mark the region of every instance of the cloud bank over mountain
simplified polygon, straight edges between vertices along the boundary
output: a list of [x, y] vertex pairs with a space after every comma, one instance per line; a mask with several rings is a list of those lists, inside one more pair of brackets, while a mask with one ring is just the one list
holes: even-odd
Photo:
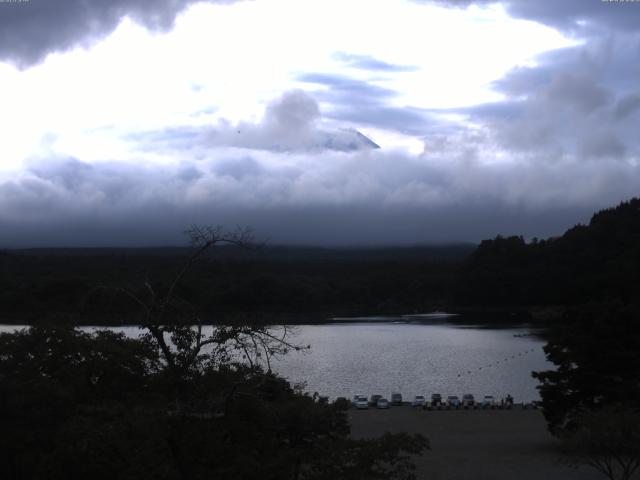
[[[573, 0], [562, 2], [417, 0], [371, 4], [371, 28], [334, 15], [337, 41], [314, 34], [318, 19], [303, 12], [313, 4], [288, 3], [289, 21], [270, 14], [271, 1], [219, 2], [129, 0], [108, 2], [64, 0], [0, 5], [0, 102], [6, 107], [0, 114], [0, 127], [6, 133], [0, 151], [0, 246], [93, 245], [160, 245], [182, 243], [180, 232], [193, 223], [251, 224], [260, 237], [275, 243], [344, 244], [406, 244], [449, 241], [477, 241], [500, 233], [544, 237], [558, 234], [600, 209], [640, 193], [640, 86], [640, 4]], [[486, 94], [459, 102], [468, 92], [471, 78], [501, 55], [512, 55], [512, 49], [529, 49], [527, 38], [510, 38], [531, 23], [537, 35], [563, 35], [563, 44], [504, 67], [497, 63], [482, 80]], [[421, 22], [411, 23], [423, 10], [428, 13], [421, 21], [441, 14], [445, 46], [436, 48], [424, 39]], [[474, 49], [486, 26], [505, 28], [483, 57]], [[101, 55], [116, 67], [91, 77], [93, 59]], [[400, 20], [406, 22], [382, 43], [371, 48], [383, 26], [391, 29]], [[111, 36], [126, 17], [143, 28], [122, 31], [115, 41]], [[177, 16], [198, 7], [176, 34]], [[85, 48], [83, 56], [64, 56], [77, 45]], [[330, 1], [322, 8], [331, 14], [343, 10]], [[475, 36], [448, 24], [479, 28]], [[205, 36], [222, 30], [229, 23], [222, 40]], [[54, 51], [59, 57], [39, 63]], [[439, 78], [448, 64], [453, 70]], [[277, 27], [265, 28], [267, 18]], [[243, 37], [258, 40], [241, 44]]]
[[[545, 149], [539, 137], [535, 155], [524, 145], [535, 132], [537, 117], [522, 116], [518, 124], [508, 124], [490, 131], [457, 129], [452, 134], [428, 137], [423, 153], [413, 155], [403, 150], [373, 148], [366, 143], [355, 148], [335, 148], [336, 137], [315, 128], [321, 118], [317, 106], [309, 97], [294, 91], [271, 103], [262, 123], [242, 127], [232, 126], [148, 134], [135, 138], [142, 159], [147, 153], [185, 159], [163, 165], [112, 161], [90, 162], [46, 154], [32, 160], [22, 174], [0, 184], [0, 214], [4, 245], [157, 245], [180, 243], [180, 232], [193, 223], [251, 224], [262, 238], [278, 243], [335, 244], [405, 244], [452, 241], [476, 241], [501, 233], [549, 237], [578, 221], [586, 221], [591, 211], [635, 194], [640, 183], [640, 168], [619, 158], [627, 154], [606, 143], [612, 139], [593, 137], [592, 155], [551, 155], [557, 147], [551, 136]], [[510, 144], [515, 159], [495, 160], [505, 142]], [[570, 103], [572, 109], [598, 109], [591, 103]], [[619, 110], [619, 104], [610, 100], [609, 115]], [[334, 144], [317, 142], [325, 134], [334, 139]], [[529, 125], [534, 133], [510, 131]], [[603, 155], [619, 160], [603, 162]], [[492, 140], [491, 135], [502, 135], [503, 140]]]

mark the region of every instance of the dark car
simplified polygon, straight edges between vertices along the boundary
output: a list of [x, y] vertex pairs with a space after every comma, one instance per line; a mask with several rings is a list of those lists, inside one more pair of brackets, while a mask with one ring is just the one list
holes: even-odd
[[460, 407], [461, 403], [459, 397], [455, 395], [452, 395], [447, 397], [447, 404], [450, 408], [454, 408], [458, 409]]
[[473, 407], [475, 404], [475, 399], [473, 395], [468, 393], [463, 395], [462, 399], [462, 403], [463, 407]]

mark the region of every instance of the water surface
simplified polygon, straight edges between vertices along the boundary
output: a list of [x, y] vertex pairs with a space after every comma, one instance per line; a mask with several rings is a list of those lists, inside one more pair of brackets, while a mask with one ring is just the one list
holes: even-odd
[[537, 381], [531, 377], [531, 371], [552, 369], [552, 365], [546, 359], [542, 349], [544, 341], [533, 335], [527, 327], [501, 329], [447, 324], [383, 323], [372, 323], [313, 325], [297, 327], [296, 342], [311, 345], [311, 352], [290, 354], [275, 363], [274, 369], [293, 382], [305, 381], [309, 392], [317, 391], [329, 397], [380, 394], [388, 397], [392, 392], [399, 391], [407, 398], [420, 394], [440, 393], [444, 395], [471, 393], [478, 397], [493, 395], [498, 398], [511, 394], [518, 402], [540, 399], [536, 389]]
[[[296, 326], [291, 341], [301, 345], [311, 345], [311, 350], [303, 352], [293, 352], [273, 362], [273, 368], [292, 382], [305, 382], [307, 391], [331, 397], [380, 394], [389, 397], [392, 392], [399, 391], [408, 399], [417, 394], [430, 395], [437, 392], [445, 395], [471, 393], [478, 397], [493, 395], [498, 398], [511, 394], [518, 401], [529, 401], [539, 399], [535, 381], [531, 376], [531, 371], [552, 369], [552, 364], [546, 361], [542, 348], [545, 342], [534, 335], [525, 327], [494, 328], [438, 322], [414, 323], [405, 321], [385, 322], [378, 317], [375, 322], [341, 323]], [[111, 328], [136, 338], [141, 332], [136, 326]], [[14, 331], [17, 327], [0, 325], [0, 331]], [[98, 327], [84, 327], [90, 331]]]

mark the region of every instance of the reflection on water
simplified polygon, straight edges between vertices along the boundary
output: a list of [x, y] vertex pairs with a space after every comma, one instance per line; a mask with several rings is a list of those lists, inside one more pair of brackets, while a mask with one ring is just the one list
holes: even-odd
[[[485, 395], [493, 395], [498, 398], [511, 394], [518, 401], [530, 401], [540, 398], [530, 371], [551, 369], [552, 365], [546, 361], [542, 348], [544, 341], [530, 334], [528, 328], [486, 328], [470, 325], [455, 325], [443, 322], [415, 323], [364, 323], [360, 322], [296, 326], [293, 342], [303, 345], [311, 345], [311, 351], [290, 353], [273, 363], [273, 369], [293, 382], [306, 382], [306, 390], [335, 398], [339, 396], [352, 397], [355, 393], [390, 395], [392, 391], [400, 391], [407, 399], [417, 394], [440, 393], [444, 395], [471, 393], [480, 398]], [[141, 331], [136, 327], [113, 327], [131, 337], [137, 337]], [[0, 332], [16, 330], [15, 326], [0, 326]]]
[[308, 353], [294, 353], [282, 358], [273, 368], [293, 382], [306, 381], [308, 391], [331, 396], [352, 396], [357, 393], [390, 395], [391, 391], [399, 391], [407, 398], [420, 394], [440, 393], [444, 395], [471, 393], [478, 397], [493, 395], [498, 398], [511, 394], [518, 401], [529, 401], [539, 399], [535, 381], [531, 376], [531, 371], [551, 369], [552, 365], [546, 361], [542, 348], [545, 342], [534, 336], [529, 336], [527, 328], [490, 329], [467, 326], [462, 327], [449, 324], [359, 323], [304, 326], [297, 327], [296, 341], [301, 344], [310, 344], [312, 348]]

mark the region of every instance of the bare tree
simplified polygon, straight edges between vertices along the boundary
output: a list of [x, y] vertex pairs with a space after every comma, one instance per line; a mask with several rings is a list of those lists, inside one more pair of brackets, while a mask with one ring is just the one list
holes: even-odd
[[248, 250], [259, 248], [250, 229], [238, 227], [230, 232], [221, 226], [193, 226], [185, 232], [189, 238], [192, 250], [164, 292], [159, 292], [147, 277], [141, 293], [122, 287], [116, 289], [139, 305], [141, 313], [140, 328], [144, 330], [143, 338], [158, 348], [167, 371], [177, 379], [186, 379], [208, 367], [218, 368], [222, 365], [245, 364], [252, 370], [266, 368], [270, 373], [272, 358], [292, 350], [298, 351], [304, 348], [289, 341], [291, 329], [286, 326], [274, 327], [244, 322], [231, 325], [213, 325], [204, 332], [202, 318], [195, 307], [177, 294], [179, 285], [197, 262], [202, 260], [214, 248], [223, 245], [229, 245]]

